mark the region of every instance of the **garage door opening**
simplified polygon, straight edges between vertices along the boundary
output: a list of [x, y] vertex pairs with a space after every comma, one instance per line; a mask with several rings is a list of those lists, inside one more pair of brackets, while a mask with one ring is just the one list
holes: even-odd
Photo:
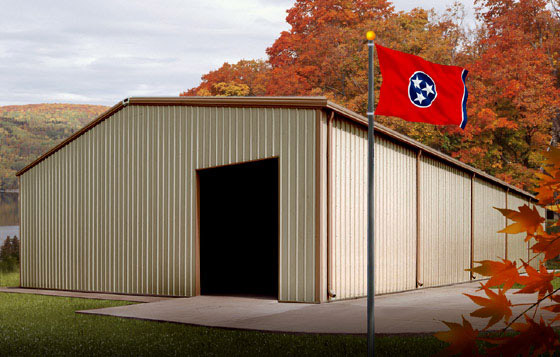
[[219, 295], [257, 295], [278, 298], [278, 187], [278, 158], [201, 170], [199, 171], [200, 207], [200, 287], [202, 295], [214, 294]]

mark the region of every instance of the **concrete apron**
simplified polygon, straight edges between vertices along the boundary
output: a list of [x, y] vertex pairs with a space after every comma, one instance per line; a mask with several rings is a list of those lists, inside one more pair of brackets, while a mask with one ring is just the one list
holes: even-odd
[[[131, 318], [225, 328], [296, 333], [366, 334], [366, 298], [321, 304], [281, 303], [273, 300], [245, 297], [215, 296], [198, 296], [190, 298], [178, 298], [134, 305], [79, 311], [77, 313]], [[474, 328], [481, 329], [485, 327], [489, 319], [470, 317], [469, 313], [481, 307], [462, 294], [467, 293], [474, 295], [485, 296], [484, 292], [476, 292], [479, 283], [465, 283], [446, 287], [428, 288], [407, 292], [377, 296], [375, 300], [375, 315], [376, 333], [389, 334], [416, 333], [430, 333], [448, 329], [440, 321], [460, 322], [462, 314], [472, 323]], [[529, 304], [537, 300], [535, 294], [513, 294], [514, 290], [507, 296], [513, 304]], [[513, 307], [513, 317], [527, 308], [529, 305]], [[546, 320], [552, 318], [555, 314], [545, 311], [543, 316]], [[494, 325], [491, 330], [503, 329], [504, 323]], [[517, 321], [524, 321], [524, 317]], [[540, 309], [537, 318], [541, 314]]]

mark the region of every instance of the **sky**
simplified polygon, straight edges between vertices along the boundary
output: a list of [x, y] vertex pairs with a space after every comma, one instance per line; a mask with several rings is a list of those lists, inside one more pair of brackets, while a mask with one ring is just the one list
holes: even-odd
[[[9, 105], [39, 103], [72, 103], [113, 105], [124, 98], [132, 96], [176, 96], [181, 92], [199, 84], [202, 75], [226, 62], [234, 63], [242, 59], [266, 58], [265, 51], [284, 30], [290, 30], [285, 20], [286, 10], [292, 6], [294, 0], [147, 0], [133, 1], [111, 0], [79, 1], [48, 0], [18, 1], [0, 0], [2, 17], [0, 24], [0, 105]], [[443, 11], [454, 0], [393, 0], [397, 10], [408, 10], [419, 6]], [[465, 5], [468, 19], [473, 15], [473, 0], [461, 0]]]

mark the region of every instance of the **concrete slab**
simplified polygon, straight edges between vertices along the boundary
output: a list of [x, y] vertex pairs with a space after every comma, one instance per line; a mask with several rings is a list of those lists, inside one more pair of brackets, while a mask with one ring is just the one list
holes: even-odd
[[76, 292], [72, 291], [52, 290], [28, 288], [6, 287], [0, 287], [0, 293], [13, 293], [30, 294], [50, 296], [67, 297], [91, 299], [105, 300], [126, 301], [142, 303], [150, 303], [165, 300], [173, 299], [175, 298], [152, 296], [129, 295], [100, 293]]
[[[214, 296], [199, 296], [191, 298], [180, 298], [144, 304], [80, 311], [79, 313], [172, 322], [226, 328], [296, 333], [366, 334], [366, 299], [348, 300], [321, 304], [282, 303], [272, 300], [244, 297]], [[376, 322], [376, 333], [396, 334], [401, 333], [429, 333], [447, 329], [440, 321], [460, 321], [462, 315], [468, 318], [476, 329], [484, 328], [488, 320], [467, 316], [478, 307], [462, 293], [484, 296], [482, 292], [475, 293], [478, 283], [469, 283], [443, 287], [422, 289], [401, 293], [376, 296], [375, 316]], [[535, 301], [535, 295], [513, 294], [507, 294], [513, 304], [527, 304]], [[525, 309], [526, 305], [514, 307], [514, 316]], [[551, 318], [553, 314], [545, 311], [544, 318]], [[501, 329], [505, 325], [495, 325], [494, 329]]]

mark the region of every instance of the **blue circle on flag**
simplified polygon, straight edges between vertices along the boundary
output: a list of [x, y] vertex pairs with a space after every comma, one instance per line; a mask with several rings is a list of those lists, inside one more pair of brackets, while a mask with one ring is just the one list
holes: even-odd
[[410, 78], [409, 82], [408, 95], [411, 103], [420, 108], [425, 108], [430, 107], [433, 102], [437, 96], [436, 85], [432, 78], [424, 72], [420, 71], [416, 71]]

